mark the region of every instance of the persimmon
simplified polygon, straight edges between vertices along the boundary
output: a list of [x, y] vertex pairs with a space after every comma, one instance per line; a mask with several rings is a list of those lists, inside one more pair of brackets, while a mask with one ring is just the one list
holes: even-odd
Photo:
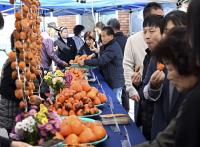
[[99, 98], [101, 102], [101, 103], [105, 103], [107, 100], [107, 96], [106, 98], [105, 94], [99, 93], [98, 92], [97, 97], [99, 97]]
[[95, 114], [98, 113], [99, 113], [99, 109], [96, 107], [94, 107]]
[[31, 104], [35, 104], [35, 103], [39, 97], [37, 95], [33, 95], [29, 97], [29, 101]]
[[90, 114], [93, 114], [91, 115], [95, 114], [95, 109], [94, 108], [90, 108]]
[[23, 46], [21, 41], [16, 41], [15, 43], [15, 47], [20, 50], [23, 49]]
[[64, 95], [60, 95], [55, 99], [62, 104], [65, 100], [65, 96]]
[[80, 109], [76, 112], [77, 116], [83, 116], [84, 114], [84, 113], [83, 109]]
[[27, 37], [26, 32], [22, 32], [24, 31], [20, 32], [20, 38], [21, 40], [25, 40]]
[[64, 140], [64, 137], [58, 132], [56, 132], [54, 137], [53, 138], [53, 139], [57, 139]]
[[79, 135], [79, 142], [82, 143], [86, 143], [91, 142], [96, 140], [95, 134], [93, 132], [90, 128], [85, 128], [83, 132]]
[[106, 134], [107, 134], [105, 129], [101, 126], [94, 126], [92, 129], [92, 130], [96, 137], [96, 140], [99, 140], [106, 136]]
[[22, 9], [24, 12], [28, 12], [29, 10], [28, 6], [24, 5], [23, 4]]
[[28, 70], [25, 72], [25, 76], [27, 80], [31, 80], [31, 76], [32, 74], [30, 70]]
[[27, 54], [27, 58], [30, 60], [34, 59], [32, 58], [34, 57], [32, 52], [28, 52]]
[[97, 96], [93, 101], [94, 104], [97, 105], [101, 104], [101, 102], [99, 98]]
[[29, 20], [26, 18], [22, 19], [21, 19], [20, 23], [22, 28], [24, 29], [28, 29], [29, 27]]
[[88, 97], [92, 99], [94, 99], [96, 96], [96, 92], [94, 90], [90, 90], [87, 94]]
[[97, 94], [98, 93], [98, 89], [94, 87], [91, 87], [91, 90], [95, 93]]
[[64, 108], [62, 111], [62, 115], [64, 116], [68, 116], [69, 115], [68, 110], [67, 112]]
[[35, 74], [31, 74], [31, 80], [34, 80], [32, 81], [36, 80], [36, 75]]
[[23, 85], [23, 84], [22, 80], [17, 79], [15, 82], [16, 88], [18, 89], [22, 89]]
[[73, 133], [77, 135], [80, 135], [83, 130], [81, 121], [78, 120], [80, 119], [74, 119], [74, 120], [70, 122], [70, 125]]
[[15, 27], [17, 31], [21, 31], [21, 25], [20, 21], [16, 21], [15, 23]]
[[86, 83], [82, 83], [82, 85], [81, 83], [83, 91], [86, 91], [87, 92], [91, 90], [91, 86], [90, 85]]
[[11, 67], [13, 70], [16, 69], [17, 64], [18, 63], [14, 61], [11, 63]]
[[74, 96], [74, 99], [80, 100], [82, 97], [82, 93], [80, 91], [78, 94], [77, 92]]
[[10, 62], [11, 61], [15, 61], [16, 59], [16, 52], [11, 51], [8, 55], [9, 57]]
[[23, 90], [21, 89], [17, 89], [19, 90], [15, 90], [15, 97], [18, 99], [22, 99], [23, 97]]
[[62, 110], [63, 109], [59, 108], [58, 107], [57, 112], [58, 115], [62, 115]]
[[165, 67], [165, 65], [161, 63], [157, 63], [157, 70], [163, 71]]
[[59, 132], [63, 137], [67, 137], [68, 135], [72, 133], [71, 126], [67, 124], [63, 123], [62, 123], [60, 127], [60, 132]]
[[13, 33], [13, 35], [16, 41], [20, 39], [20, 34], [16, 29]]
[[16, 70], [12, 72], [12, 79], [17, 79], [18, 75]]
[[65, 103], [65, 109], [67, 110], [71, 110], [73, 106], [72, 104], [68, 102], [69, 103]]
[[78, 145], [79, 143], [79, 139], [77, 135], [75, 134], [71, 134], [65, 139], [65, 143], [69, 145]]
[[69, 113], [69, 115], [75, 115], [75, 112], [72, 110], [70, 110]]

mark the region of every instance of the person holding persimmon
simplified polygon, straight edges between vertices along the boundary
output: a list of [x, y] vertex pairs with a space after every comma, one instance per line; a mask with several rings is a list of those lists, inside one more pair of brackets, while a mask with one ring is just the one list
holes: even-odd
[[[150, 131], [149, 137], [150, 139], [154, 139], [159, 132], [165, 129], [168, 124], [169, 124], [170, 120], [176, 116], [180, 103], [183, 101], [181, 95], [174, 86], [166, 77], [167, 73], [168, 73], [162, 64], [157, 61], [154, 57], [151, 57], [145, 76], [142, 83], [142, 86], [139, 91], [140, 95], [140, 96], [144, 98], [142, 104], [146, 103], [146, 104], [150, 103], [148, 104], [150, 105], [142, 106], [144, 111], [146, 111], [146, 115], [143, 115], [145, 119], [151, 115], [151, 119], [150, 119], [145, 123], [150, 124], [149, 120], [153, 120], [152, 121], [151, 127], [147, 129]], [[145, 41], [146, 41], [149, 48], [153, 49], [152, 55], [156, 50], [155, 49], [155, 48], [159, 41], [167, 36], [167, 32], [165, 30], [167, 26], [168, 28], [168, 21], [171, 20], [176, 20], [171, 22], [173, 22], [173, 27], [177, 26], [182, 26], [186, 25], [185, 18], [186, 20], [186, 13], [178, 11], [174, 11], [166, 15], [161, 24], [160, 34], [158, 35], [160, 39], [156, 41], [152, 41], [146, 34], [145, 36], [145, 29], [147, 28], [144, 28], [144, 33]], [[151, 108], [151, 111], [147, 112], [148, 108], [150, 110]], [[168, 19], [168, 18], [170, 14], [171, 19]], [[162, 38], [162, 32], [164, 36]]]
[[112, 89], [120, 103], [122, 103], [121, 97], [122, 93], [122, 88], [124, 85], [124, 80], [122, 63], [123, 57], [121, 49], [119, 45], [114, 39], [114, 31], [111, 27], [107, 26], [103, 28], [101, 34], [102, 44], [103, 44], [100, 49], [100, 57], [98, 58], [94, 58], [80, 61], [79, 64], [81, 66], [85, 65], [92, 66], [98, 66], [102, 72], [103, 76], [104, 76], [105, 80]]

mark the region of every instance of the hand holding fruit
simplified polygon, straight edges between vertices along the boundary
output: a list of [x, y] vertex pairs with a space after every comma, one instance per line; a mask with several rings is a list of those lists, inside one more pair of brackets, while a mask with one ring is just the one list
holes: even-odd
[[152, 75], [150, 79], [150, 85], [152, 89], [156, 89], [160, 88], [160, 87], [163, 82], [165, 77], [165, 73], [163, 71], [157, 70], [152, 74]]
[[133, 96], [129, 98], [131, 99], [138, 102], [140, 99], [139, 95], [135, 95], [137, 94], [133, 95]]
[[79, 61], [79, 64], [78, 62], [79, 66], [84, 66], [84, 60], [80, 60], [82, 61]]
[[140, 72], [140, 66], [136, 65], [134, 73], [132, 78], [132, 82], [135, 86], [139, 86], [141, 84], [141, 80], [142, 78]]

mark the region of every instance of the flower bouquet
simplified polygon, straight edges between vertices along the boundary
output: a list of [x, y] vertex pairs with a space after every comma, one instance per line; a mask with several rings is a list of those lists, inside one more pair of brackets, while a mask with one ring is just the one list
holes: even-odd
[[36, 108], [32, 108], [28, 113], [22, 113], [16, 116], [16, 124], [12, 132], [11, 134], [10, 132], [10, 137], [13, 139], [23, 141], [28, 143], [32, 145], [40, 145], [47, 141], [51, 140], [55, 135], [56, 132], [60, 130], [60, 127], [61, 121], [57, 114], [49, 110], [42, 104], [40, 104], [40, 107], [38, 112], [37, 110], [37, 106]]
[[48, 72], [44, 77], [45, 82], [47, 83], [50, 88], [50, 92], [54, 93], [52, 94], [57, 94], [60, 90], [61, 89], [65, 86], [64, 74], [61, 72], [63, 71], [57, 70], [54, 72]]

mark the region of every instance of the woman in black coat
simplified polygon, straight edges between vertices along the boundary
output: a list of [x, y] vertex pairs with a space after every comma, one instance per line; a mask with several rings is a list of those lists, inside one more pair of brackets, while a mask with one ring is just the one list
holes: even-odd
[[80, 49], [78, 53], [80, 55], [86, 54], [89, 55], [93, 54], [96, 50], [97, 52], [95, 40], [93, 37], [93, 36], [92, 32], [89, 32], [89, 31], [85, 33], [84, 36], [85, 43], [84, 44]]
[[[70, 60], [74, 59], [77, 54], [77, 50], [74, 40], [70, 37], [68, 37], [68, 31], [66, 27], [61, 27], [59, 32], [58, 33], [58, 37], [59, 35], [58, 39], [54, 42], [54, 45], [57, 49], [57, 51], [56, 51], [59, 58], [64, 61], [68, 63]], [[62, 69], [63, 68], [65, 67], [57, 66]]]

